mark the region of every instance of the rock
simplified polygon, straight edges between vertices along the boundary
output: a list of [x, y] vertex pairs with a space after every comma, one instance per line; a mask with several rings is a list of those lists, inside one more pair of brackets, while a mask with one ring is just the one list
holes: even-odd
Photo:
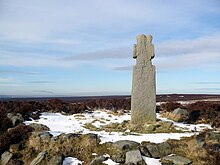
[[159, 143], [157, 147], [159, 151], [160, 155], [160, 157], [163, 157], [171, 154], [172, 152], [172, 146], [167, 142], [162, 142], [164, 143]]
[[170, 163], [177, 165], [188, 165], [192, 163], [193, 162], [189, 159], [188, 158], [177, 155], [171, 155], [164, 157], [160, 160], [162, 164], [162, 165], [166, 165]]
[[11, 153], [15, 153], [18, 152], [21, 148], [21, 144], [11, 144], [9, 148], [9, 150]]
[[47, 154], [47, 152], [45, 151], [41, 152], [37, 155], [37, 156], [31, 163], [30, 165], [37, 165], [43, 161]]
[[133, 141], [125, 140], [122, 140], [118, 141], [114, 143], [113, 144], [112, 146], [117, 149], [121, 151], [127, 151], [135, 149], [137, 149], [140, 144], [140, 143]]
[[118, 153], [114, 155], [113, 154], [111, 158], [114, 162], [119, 163], [124, 163], [125, 161], [125, 154], [123, 153]]
[[141, 125], [144, 123], [155, 123], [156, 121], [156, 91], [155, 70], [155, 66], [152, 65], [151, 61], [154, 57], [154, 46], [152, 43], [152, 37], [153, 36], [149, 35], [146, 36], [142, 34], [138, 36], [137, 37], [137, 44], [134, 44], [133, 58], [137, 59], [136, 60], [136, 65], [133, 66], [132, 92], [131, 103], [131, 123], [135, 125]]
[[55, 155], [57, 156], [53, 156], [48, 163], [48, 165], [62, 165], [63, 159], [63, 155]]
[[155, 158], [160, 158], [160, 154], [159, 149], [158, 150], [157, 144], [153, 143], [145, 143], [147, 144], [143, 144], [143, 145], [149, 152], [150, 157]]
[[117, 141], [111, 145], [111, 149], [110, 149], [112, 153], [111, 154], [111, 159], [116, 162], [119, 163], [124, 163], [125, 161], [125, 156], [126, 152], [133, 150], [139, 149], [138, 148], [140, 145], [141, 144], [133, 141], [125, 140], [119, 140], [121, 141]]
[[185, 109], [178, 108], [176, 109], [171, 113], [174, 115], [175, 122], [176, 121], [180, 122], [185, 121], [189, 118], [189, 114], [187, 110]]
[[98, 156], [100, 157], [96, 157], [94, 160], [93, 159], [91, 163], [90, 161], [90, 165], [101, 165], [102, 163], [103, 162], [107, 160], [109, 158], [104, 156]]
[[72, 138], [76, 138], [80, 136], [81, 134], [68, 133], [66, 134], [62, 133], [64, 134], [59, 135], [57, 139], [57, 137], [53, 137], [54, 140], [59, 139], [63, 141], [65, 141]]
[[5, 152], [1, 155], [1, 162], [0, 160], [1, 164], [0, 162], [1, 165], [5, 165], [9, 162], [13, 155], [13, 154], [7, 151]]
[[128, 151], [126, 154], [126, 160], [125, 164], [129, 164], [133, 163], [135, 165], [145, 165], [146, 164], [142, 158], [141, 154], [139, 150], [135, 150], [133, 151]]
[[[142, 148], [141, 152], [142, 152], [144, 156], [155, 158], [160, 158], [168, 155], [172, 153], [172, 146], [167, 142], [159, 143], [159, 144], [147, 142], [142, 142]], [[144, 151], [143, 149], [144, 147]]]
[[21, 114], [19, 113], [13, 114], [15, 113], [8, 113], [7, 116], [11, 121], [14, 127], [15, 126], [19, 124], [24, 122], [24, 120]]
[[52, 135], [48, 132], [32, 132], [33, 139], [34, 138], [39, 137], [42, 142], [48, 142], [52, 139], [50, 138], [54, 135]]
[[29, 126], [33, 128], [35, 132], [48, 131], [50, 131], [49, 127], [46, 126], [46, 125], [35, 123], [31, 123]]
[[147, 157], [151, 157], [150, 153], [146, 147], [142, 146], [140, 146], [139, 149], [142, 155]]

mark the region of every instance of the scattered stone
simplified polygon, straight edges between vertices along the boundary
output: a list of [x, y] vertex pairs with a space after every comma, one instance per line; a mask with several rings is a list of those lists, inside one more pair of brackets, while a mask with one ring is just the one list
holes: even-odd
[[143, 159], [139, 150], [136, 150], [132, 151], [128, 151], [126, 154], [126, 160], [125, 164], [129, 164], [133, 163], [135, 165], [146, 165], [145, 161]]
[[140, 150], [143, 154], [145, 156], [155, 158], [160, 158], [168, 155], [172, 153], [172, 146], [167, 142], [159, 143], [159, 144], [147, 142], [142, 142], [142, 148], [141, 146]]
[[19, 124], [24, 122], [24, 120], [21, 114], [19, 113], [13, 114], [15, 113], [8, 113], [7, 116], [11, 121], [14, 127], [15, 126]]
[[187, 110], [185, 109], [178, 108], [176, 109], [171, 113], [175, 116], [172, 117], [174, 117], [174, 121], [176, 121], [180, 122], [185, 121], [189, 118], [189, 114]]
[[44, 152], [40, 152], [37, 156], [31, 163], [30, 165], [37, 165], [41, 163], [44, 159], [46, 157], [47, 153], [46, 151], [42, 151]]
[[142, 155], [147, 157], [151, 157], [150, 153], [146, 147], [142, 146], [140, 146], [139, 149]]
[[126, 151], [124, 152], [129, 151], [135, 149], [137, 149], [140, 144], [140, 143], [134, 141], [126, 140], [122, 140], [118, 141], [114, 143], [113, 144], [112, 146], [117, 149], [121, 151]]
[[160, 155], [160, 157], [163, 157], [171, 154], [172, 152], [172, 146], [167, 142], [161, 142], [163, 143], [159, 143], [157, 147], [159, 151]]
[[29, 126], [33, 128], [35, 132], [48, 131], [50, 131], [49, 127], [46, 126], [46, 125], [35, 123], [31, 123]]
[[188, 158], [177, 155], [171, 155], [164, 157], [160, 160], [162, 164], [162, 165], [166, 165], [170, 163], [177, 165], [188, 165], [192, 163], [193, 162], [189, 159]]
[[102, 156], [98, 156], [100, 157], [97, 157], [93, 160], [92, 161], [90, 164], [91, 165], [101, 165], [102, 163], [103, 162], [109, 159], [107, 158], [109, 157]]
[[48, 164], [49, 165], [62, 165], [63, 159], [63, 155], [55, 155], [57, 156], [53, 156], [50, 160]]
[[5, 165], [9, 162], [13, 155], [13, 154], [7, 151], [5, 152], [1, 155], [1, 159], [0, 163], [1, 165]]
[[64, 134], [61, 134], [57, 137], [53, 137], [54, 141], [58, 139], [61, 139], [59, 140], [63, 141], [73, 138], [79, 137], [81, 134], [68, 133], [66, 134], [62, 133]]
[[114, 162], [119, 163], [124, 163], [125, 161], [125, 154], [123, 153], [119, 153], [121, 152], [117, 153], [114, 155], [113, 154], [111, 158]]
[[142, 146], [143, 146], [148, 150], [150, 157], [155, 158], [160, 158], [160, 153], [158, 147], [158, 145], [154, 143], [146, 142], [142, 142]]

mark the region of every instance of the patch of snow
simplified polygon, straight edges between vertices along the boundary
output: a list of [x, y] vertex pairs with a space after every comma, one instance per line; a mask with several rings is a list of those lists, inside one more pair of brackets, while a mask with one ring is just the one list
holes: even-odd
[[163, 121], [167, 121], [171, 122], [176, 126], [181, 128], [186, 131], [201, 131], [205, 129], [212, 129], [211, 125], [207, 124], [185, 124], [182, 122], [175, 122], [166, 118], [161, 117], [161, 116], [158, 112], [157, 114], [157, 118]]
[[120, 164], [113, 161], [110, 159], [107, 160], [102, 163], [109, 165], [118, 165]]
[[81, 161], [76, 158], [70, 157], [66, 157], [64, 160], [62, 165], [82, 165], [83, 163], [83, 161]]
[[159, 161], [160, 159], [151, 158], [143, 156], [142, 157], [144, 161], [145, 161], [147, 165], [162, 165]]
[[121, 140], [129, 140], [134, 141], [140, 143], [144, 141], [149, 141], [155, 143], [160, 143], [165, 141], [169, 139], [175, 139], [179, 140], [182, 137], [189, 137], [195, 134], [193, 133], [162, 133], [148, 134], [130, 135], [123, 135], [123, 133], [119, 132], [110, 132], [112, 133], [107, 133], [103, 136], [104, 135], [100, 135], [101, 143], [101, 144], [107, 142], [115, 142]]

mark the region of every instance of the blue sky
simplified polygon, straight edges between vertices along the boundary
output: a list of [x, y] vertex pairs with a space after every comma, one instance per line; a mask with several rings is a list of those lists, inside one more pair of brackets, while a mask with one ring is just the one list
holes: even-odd
[[150, 0], [62, 0], [0, 0], [0, 95], [39, 96], [56, 96], [61, 95], [65, 96], [80, 95], [97, 95], [130, 94], [131, 89], [132, 69], [131, 69], [135, 62], [132, 58], [132, 48], [138, 34], [153, 34], [156, 56], [153, 61], [157, 69], [157, 94], [174, 93], [201, 93], [220, 94], [220, 78], [219, 74], [220, 68], [220, 0], [195, 0], [191, 1], [185, 0]]

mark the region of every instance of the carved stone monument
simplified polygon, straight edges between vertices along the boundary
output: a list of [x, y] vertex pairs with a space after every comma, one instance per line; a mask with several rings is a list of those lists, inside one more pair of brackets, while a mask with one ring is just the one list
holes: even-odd
[[154, 46], [152, 43], [152, 36], [150, 35], [146, 35], [140, 34], [142, 35], [137, 36], [137, 44], [134, 44], [133, 57], [136, 61], [136, 65], [133, 66], [133, 74], [132, 87], [131, 108], [131, 123], [137, 125], [139, 125], [147, 123], [155, 123], [156, 121], [156, 89], [155, 70], [155, 66], [151, 64], [153, 63], [151, 61], [154, 57]]

